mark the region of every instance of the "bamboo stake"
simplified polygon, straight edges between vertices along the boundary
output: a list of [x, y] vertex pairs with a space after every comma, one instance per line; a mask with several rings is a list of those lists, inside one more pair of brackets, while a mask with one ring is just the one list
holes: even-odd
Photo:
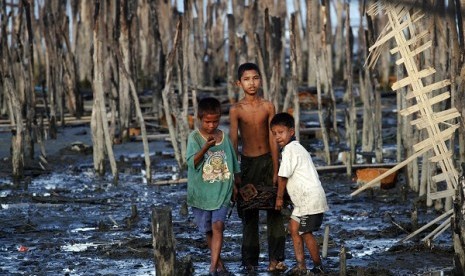
[[400, 241], [400, 242], [404, 242], [410, 239], [419, 233], [428, 228], [435, 223], [453, 214], [453, 209], [451, 209], [441, 215], [428, 223], [412, 233], [401, 240]]
[[327, 256], [328, 249], [329, 237], [330, 226], [328, 225], [325, 226], [325, 227], [323, 243], [322, 252], [322, 258], [326, 258]]
[[341, 276], [345, 276], [347, 275], [346, 258], [346, 249], [344, 245], [342, 245], [340, 251], [339, 256], [340, 260], [339, 271], [339, 275]]
[[423, 242], [430, 240], [430, 237], [433, 236], [433, 237], [431, 240], [433, 240], [447, 229], [450, 227], [452, 218], [448, 218], [450, 219], [446, 220], [434, 230], [422, 239]]

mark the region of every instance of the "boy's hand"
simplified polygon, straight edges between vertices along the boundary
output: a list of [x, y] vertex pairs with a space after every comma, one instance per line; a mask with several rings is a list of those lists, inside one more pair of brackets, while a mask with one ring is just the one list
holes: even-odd
[[235, 202], [237, 201], [238, 191], [237, 187], [234, 185], [233, 184], [233, 188], [232, 201]]
[[277, 197], [276, 199], [275, 206], [275, 210], [281, 210], [283, 206], [283, 198], [281, 197]]
[[241, 184], [241, 178], [239, 174], [235, 174], [233, 188], [233, 201], [236, 202], [238, 197], [240, 184]]
[[214, 137], [213, 136], [209, 136], [207, 139], [207, 141], [205, 145], [207, 149], [208, 149], [215, 145], [216, 141]]

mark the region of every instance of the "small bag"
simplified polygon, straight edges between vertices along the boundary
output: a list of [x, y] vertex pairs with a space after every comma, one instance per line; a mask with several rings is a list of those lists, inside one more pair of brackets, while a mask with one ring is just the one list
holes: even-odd
[[247, 202], [251, 200], [257, 196], [258, 195], [258, 191], [257, 190], [253, 184], [248, 184], [240, 188], [239, 192], [243, 200], [243, 201]]
[[[253, 209], [267, 210], [275, 208], [276, 199], [277, 195], [277, 187], [266, 186], [262, 185], [247, 184], [239, 189], [242, 200], [239, 200], [239, 207], [244, 210]], [[286, 192], [284, 198], [284, 203], [287, 204], [289, 203], [289, 198]]]

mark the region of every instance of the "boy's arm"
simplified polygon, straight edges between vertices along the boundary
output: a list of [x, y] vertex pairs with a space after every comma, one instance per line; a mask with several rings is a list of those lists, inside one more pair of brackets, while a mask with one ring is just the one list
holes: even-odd
[[196, 168], [202, 160], [203, 159], [205, 154], [208, 150], [210, 148], [215, 145], [216, 142], [214, 137], [210, 136], [207, 141], [202, 147], [194, 156], [194, 167]]
[[240, 185], [241, 181], [241, 177], [240, 173], [235, 173], [237, 174], [234, 174], [233, 194], [233, 196], [232, 201], [235, 202], [237, 201], [239, 190]]
[[234, 149], [236, 153], [237, 158], [239, 158], [238, 147], [238, 117], [236, 108], [233, 105], [230, 109], [229, 114], [230, 125], [229, 130], [229, 136]]
[[[235, 151], [237, 160], [239, 160], [238, 143], [238, 119], [237, 110], [235, 106], [234, 105], [230, 108], [229, 113], [230, 126], [229, 129], [229, 137], [234, 150]], [[233, 199], [234, 203], [237, 200], [238, 196], [238, 190], [240, 186], [241, 182], [241, 174], [236, 172], [234, 180], [233, 195]]]
[[269, 114], [270, 114], [268, 119], [269, 137], [269, 141], [272, 158], [273, 164], [273, 185], [276, 186], [278, 181], [279, 160], [279, 154], [278, 145], [275, 138], [271, 132], [270, 123], [272, 119], [275, 114], [275, 109], [274, 105], [270, 102], [271, 109]]
[[275, 209], [277, 210], [281, 210], [283, 206], [283, 198], [286, 187], [287, 186], [288, 178], [282, 177], [278, 177], [278, 187], [276, 200], [275, 205]]

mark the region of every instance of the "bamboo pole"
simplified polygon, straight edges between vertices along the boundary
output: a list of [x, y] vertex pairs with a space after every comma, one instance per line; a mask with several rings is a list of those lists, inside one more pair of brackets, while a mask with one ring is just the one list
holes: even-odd
[[453, 214], [453, 210], [452, 209], [444, 213], [438, 217], [434, 219], [420, 228], [410, 234], [402, 239], [400, 242], [404, 242], [410, 239], [419, 233], [428, 228], [435, 223]]
[[424, 242], [431, 241], [438, 237], [440, 235], [451, 226], [451, 222], [450, 218], [449, 220], [445, 220], [443, 223], [430, 233], [421, 240]]
[[330, 226], [328, 225], [325, 226], [325, 227], [323, 243], [322, 252], [322, 258], [326, 258], [327, 256], [328, 249], [329, 237]]

